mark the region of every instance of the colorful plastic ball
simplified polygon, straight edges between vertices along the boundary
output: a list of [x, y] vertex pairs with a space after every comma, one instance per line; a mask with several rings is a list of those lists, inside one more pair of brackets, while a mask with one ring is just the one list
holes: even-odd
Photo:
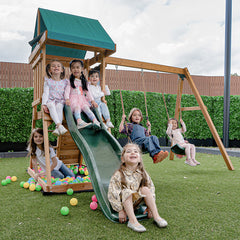
[[75, 175], [78, 173], [78, 169], [74, 169], [73, 172]]
[[7, 178], [6, 180], [7, 184], [11, 183], [11, 178]]
[[16, 176], [12, 176], [11, 179], [13, 182], [17, 181], [17, 177]]
[[35, 191], [36, 187], [36, 185], [34, 184], [30, 184], [29, 189], [31, 191]]
[[5, 179], [1, 181], [1, 185], [4, 186], [8, 185], [7, 184], [7, 183], [6, 179]]
[[92, 198], [93, 203], [94, 202], [98, 202], [97, 199], [96, 195], [93, 195]]
[[84, 173], [86, 176], [89, 174], [88, 170], [85, 170]]
[[27, 189], [29, 188], [29, 183], [27, 182], [26, 181], [23, 185], [24, 188]]
[[90, 203], [90, 207], [92, 210], [96, 210], [98, 206], [97, 202], [94, 202], [94, 201]]
[[73, 195], [73, 191], [74, 193], [73, 189], [69, 188], [67, 191], [67, 195]]
[[84, 169], [82, 168], [79, 170], [80, 174], [84, 174]]
[[70, 203], [72, 206], [76, 206], [78, 204], [78, 200], [76, 198], [72, 198], [70, 201]]
[[7, 176], [6, 179], [11, 179], [11, 176]]
[[69, 208], [67, 207], [62, 207], [60, 211], [62, 215], [66, 216], [67, 215], [69, 214]]
[[37, 191], [41, 191], [42, 189], [41, 185], [39, 184], [37, 184], [35, 190]]
[[26, 182], [22, 181], [20, 183], [20, 187], [24, 188], [22, 187], [24, 187], [24, 183]]

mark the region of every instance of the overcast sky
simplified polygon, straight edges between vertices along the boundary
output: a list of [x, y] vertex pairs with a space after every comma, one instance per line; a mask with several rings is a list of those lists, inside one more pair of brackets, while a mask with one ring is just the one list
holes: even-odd
[[[38, 7], [90, 18], [97, 19], [103, 26], [112, 39], [117, 45], [117, 52], [112, 56], [178, 67], [187, 67], [192, 75], [224, 75], [225, 23], [225, 10], [226, 0], [86, 0], [0, 0], [0, 61], [5, 62], [15, 62], [28, 63], [28, 58], [30, 54], [30, 46], [28, 43], [33, 37], [36, 18]], [[232, 0], [232, 49], [231, 72], [240, 74], [240, 0]]]

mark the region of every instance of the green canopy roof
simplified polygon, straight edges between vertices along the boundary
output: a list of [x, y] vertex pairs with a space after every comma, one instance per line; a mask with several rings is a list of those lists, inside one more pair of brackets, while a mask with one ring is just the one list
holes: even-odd
[[[34, 39], [28, 43], [33, 46], [32, 50], [34, 49], [37, 43], [46, 29], [48, 32], [47, 38], [66, 42], [81, 44], [88, 46], [110, 50], [115, 51], [115, 44], [101, 25], [98, 20], [87, 18], [82, 17], [78, 16], [39, 8], [39, 15], [37, 15], [34, 34]], [[72, 48], [68, 48], [57, 46], [50, 45], [46, 45], [46, 51], [48, 55], [54, 55], [68, 57], [84, 58], [87, 51]], [[38, 18], [40, 16], [40, 33], [38, 36]]]

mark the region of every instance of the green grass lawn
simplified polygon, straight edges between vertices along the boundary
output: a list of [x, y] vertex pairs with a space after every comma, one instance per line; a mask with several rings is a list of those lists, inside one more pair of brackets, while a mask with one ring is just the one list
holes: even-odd
[[[240, 195], [239, 181], [240, 177], [240, 159], [231, 157], [235, 171], [228, 170], [221, 155], [197, 154], [197, 160], [201, 162], [201, 166], [191, 167], [185, 164], [183, 159], [177, 159], [173, 161], [165, 160], [161, 163], [154, 165], [148, 155], [144, 155], [144, 164], [156, 187], [156, 201], [160, 215], [168, 221], [169, 225], [165, 230], [157, 228], [152, 219], [141, 221], [148, 231], [144, 233], [137, 233], [127, 228], [126, 224], [113, 223], [106, 218], [99, 207], [93, 212], [89, 206], [93, 192], [75, 193], [72, 197], [65, 194], [58, 194], [46, 196], [39, 192], [32, 192], [19, 186], [20, 181], [27, 181], [29, 176], [26, 172], [29, 162], [29, 158], [0, 159], [0, 181], [9, 175], [18, 177], [17, 182], [13, 182], [5, 186], [0, 186], [0, 240], [12, 239], [17, 240], [26, 239], [57, 240], [62, 239], [66, 240], [75, 239], [87, 240], [104, 239], [150, 239], [181, 239], [214, 239], [221, 240], [240, 239], [239, 199]], [[69, 206], [70, 212], [68, 216], [61, 216], [60, 211], [62, 206]], [[78, 206], [70, 206], [69, 200], [75, 196], [78, 200]]]

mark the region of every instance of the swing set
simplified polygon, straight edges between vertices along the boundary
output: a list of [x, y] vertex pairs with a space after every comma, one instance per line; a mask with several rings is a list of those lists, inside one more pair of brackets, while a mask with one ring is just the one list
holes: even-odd
[[[178, 89], [176, 102], [175, 109], [175, 113], [174, 118], [179, 119], [179, 115], [181, 118], [182, 111], [192, 111], [201, 110], [211, 132], [217, 145], [218, 146], [226, 164], [229, 170], [235, 170], [221, 140], [213, 123], [205, 105], [204, 104], [201, 97], [191, 76], [187, 68], [180, 68], [150, 63], [119, 58], [115, 58], [108, 56], [105, 61], [107, 64], [116, 66], [116, 70], [118, 71], [118, 66], [128, 67], [133, 68], [141, 69], [141, 76], [143, 84], [145, 105], [146, 111], [146, 119], [148, 120], [147, 102], [146, 97], [146, 92], [145, 85], [143, 77], [143, 69], [154, 71], [156, 71], [159, 76], [159, 72], [163, 72], [167, 73], [178, 74], [178, 84], [177, 82]], [[188, 83], [199, 106], [185, 107], [181, 107], [181, 101], [183, 88], [183, 84], [184, 80]], [[171, 147], [170, 155], [169, 159], [172, 160], [174, 159], [174, 154], [181, 155], [185, 155], [185, 149], [177, 144]], [[169, 121], [169, 115], [163, 91], [160, 89], [163, 99], [168, 119]], [[123, 112], [125, 115], [124, 107], [121, 90], [120, 89], [120, 94]]]

